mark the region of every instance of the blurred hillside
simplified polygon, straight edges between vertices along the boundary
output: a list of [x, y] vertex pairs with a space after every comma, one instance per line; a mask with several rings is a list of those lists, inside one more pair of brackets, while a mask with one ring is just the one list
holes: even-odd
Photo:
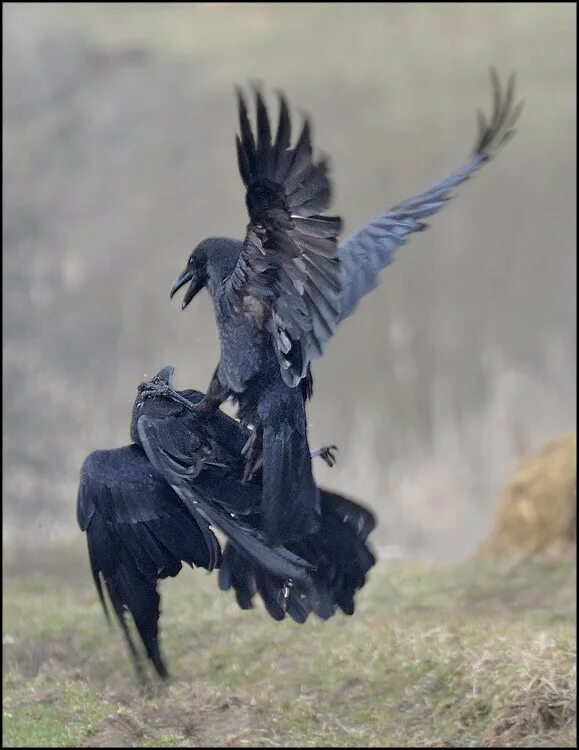
[[316, 392], [309, 409], [312, 445], [334, 441], [341, 447], [336, 468], [316, 467], [320, 481], [362, 498], [379, 512], [381, 541], [403, 551], [453, 557], [473, 550], [489, 530], [493, 502], [520, 455], [575, 424], [576, 344], [576, 97], [575, 8], [569, 4], [440, 5], [316, 4], [4, 4], [4, 225], [4, 537], [6, 548], [76, 533], [74, 510], [78, 469], [87, 452], [128, 442], [129, 413], [138, 381], [170, 361], [177, 367], [177, 386], [205, 388], [218, 357], [218, 341], [208, 296], [203, 294], [185, 313], [167, 296], [170, 285], [199, 239], [216, 234], [241, 237], [247, 220], [234, 152], [235, 108], [233, 86], [258, 77], [269, 90], [284, 88], [292, 105], [311, 114], [316, 145], [332, 157], [336, 212], [346, 218], [346, 231], [455, 170], [470, 152], [476, 135], [475, 109], [490, 107], [489, 63], [505, 75], [516, 69], [525, 107], [516, 138], [431, 223], [431, 230], [413, 238], [382, 276], [382, 284], [344, 325], [314, 369]]

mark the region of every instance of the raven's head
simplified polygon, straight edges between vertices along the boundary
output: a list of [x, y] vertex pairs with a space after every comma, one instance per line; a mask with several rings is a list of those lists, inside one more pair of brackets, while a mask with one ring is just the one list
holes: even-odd
[[211, 292], [213, 285], [217, 285], [221, 282], [233, 271], [243, 245], [240, 241], [223, 238], [211, 238], [202, 241], [193, 251], [189, 257], [185, 270], [177, 277], [170, 291], [171, 298], [185, 284], [190, 283], [182, 301], [182, 310], [188, 305], [201, 289], [208, 285]]
[[173, 403], [167, 399], [150, 397], [146, 396], [144, 392], [148, 390], [152, 393], [154, 388], [164, 386], [173, 387], [174, 366], [168, 365], [163, 368], [149, 381], [140, 383], [137, 390], [137, 395], [133, 407], [130, 430], [131, 439], [136, 443], [140, 442], [137, 430], [137, 422], [140, 416], [146, 411], [163, 412], [168, 407], [174, 407]]
[[189, 283], [182, 302], [182, 309], [185, 309], [199, 291], [205, 287], [208, 280], [207, 255], [204, 249], [204, 244], [202, 241], [193, 251], [189, 257], [187, 264], [184, 270], [177, 278], [171, 288], [170, 293], [171, 299], [177, 291], [186, 284]]

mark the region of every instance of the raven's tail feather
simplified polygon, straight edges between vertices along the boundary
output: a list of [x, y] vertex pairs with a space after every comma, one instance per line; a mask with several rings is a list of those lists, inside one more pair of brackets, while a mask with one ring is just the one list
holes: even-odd
[[375, 565], [375, 559], [365, 540], [375, 524], [373, 515], [360, 505], [337, 494], [321, 490], [321, 522], [318, 530], [293, 543], [288, 543], [287, 548], [315, 567], [310, 573], [311, 584], [307, 587], [301, 582], [274, 575], [262, 568], [257, 562], [233, 547], [228, 543], [225, 549], [219, 574], [219, 585], [222, 590], [234, 589], [238, 605], [243, 609], [253, 608], [253, 598], [256, 593], [260, 594], [269, 613], [275, 619], [281, 619], [287, 614], [297, 622], [303, 623], [312, 611], [322, 619], [329, 619], [338, 607], [348, 615], [354, 614], [354, 593], [365, 585], [367, 572]]
[[309, 581], [309, 573], [312, 566], [291, 551], [284, 547], [271, 545], [266, 542], [263, 532], [251, 527], [240, 519], [219, 509], [203, 498], [200, 493], [174, 486], [174, 489], [193, 514], [201, 514], [209, 523], [227, 536], [230, 543], [242, 554], [254, 560], [262, 567], [271, 574], [302, 581], [306, 586]]
[[306, 433], [303, 399], [298, 393], [299, 405], [292, 404], [290, 408], [283, 410], [283, 403], [270, 414], [263, 428], [263, 450], [262, 487], [264, 514], [263, 529], [270, 544], [285, 544], [315, 531], [319, 525], [319, 493], [313, 477], [310, 452]]

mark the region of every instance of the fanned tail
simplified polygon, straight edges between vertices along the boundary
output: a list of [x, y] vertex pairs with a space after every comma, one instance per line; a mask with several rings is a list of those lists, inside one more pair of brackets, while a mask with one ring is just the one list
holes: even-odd
[[321, 490], [321, 522], [317, 531], [294, 543], [287, 543], [287, 548], [312, 565], [311, 577], [312, 585], [306, 587], [301, 582], [274, 575], [265, 570], [256, 562], [228, 544], [225, 548], [219, 575], [219, 585], [222, 590], [234, 589], [237, 602], [242, 609], [252, 609], [255, 595], [260, 595], [269, 614], [276, 620], [283, 619], [287, 614], [296, 622], [303, 623], [312, 612], [322, 619], [329, 619], [339, 607], [345, 614], [352, 615], [355, 608], [354, 595], [364, 585], [368, 573], [375, 563], [375, 558], [367, 543], [367, 537], [376, 524], [373, 515], [360, 505], [338, 494]]

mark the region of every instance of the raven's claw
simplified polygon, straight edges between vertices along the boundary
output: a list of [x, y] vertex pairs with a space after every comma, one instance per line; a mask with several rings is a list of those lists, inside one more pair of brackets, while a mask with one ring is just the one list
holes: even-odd
[[150, 381], [152, 382], [142, 383], [139, 387], [139, 392], [142, 398], [149, 398], [165, 396], [170, 397], [172, 389], [159, 381]]
[[151, 381], [139, 384], [139, 393], [142, 398], [166, 397], [180, 404], [198, 416], [203, 416], [210, 411], [210, 407], [204, 399], [196, 403], [191, 402], [175, 390], [170, 385], [156, 378]]
[[262, 436], [260, 431], [253, 430], [250, 436], [242, 449], [242, 453], [245, 457], [244, 470], [242, 482], [250, 482], [262, 466], [263, 462], [263, 457]]
[[320, 457], [326, 462], [329, 467], [334, 467], [336, 460], [335, 452], [339, 451], [337, 445], [328, 445], [330, 446], [325, 446], [311, 453], [311, 458]]

